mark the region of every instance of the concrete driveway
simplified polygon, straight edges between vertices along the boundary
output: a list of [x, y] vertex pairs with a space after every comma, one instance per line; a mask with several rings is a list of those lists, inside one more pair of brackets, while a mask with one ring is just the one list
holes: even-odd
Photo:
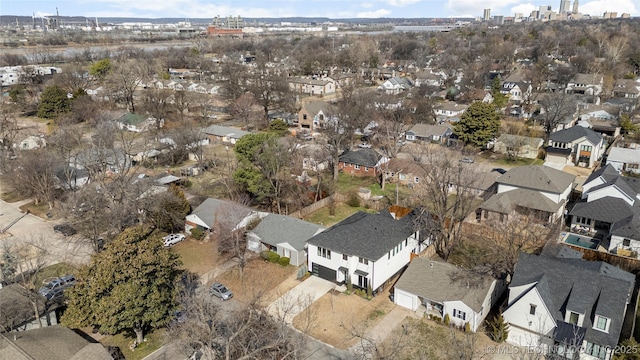
[[336, 284], [316, 276], [311, 276], [281, 296], [268, 306], [267, 309], [276, 319], [283, 319], [286, 323], [291, 324], [295, 316], [297, 315], [330, 290], [336, 288]]

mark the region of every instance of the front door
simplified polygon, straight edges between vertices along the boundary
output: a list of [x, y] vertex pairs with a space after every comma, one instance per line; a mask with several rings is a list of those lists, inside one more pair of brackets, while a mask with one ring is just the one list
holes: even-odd
[[368, 279], [366, 276], [358, 275], [358, 285], [360, 288], [367, 289], [368, 287]]

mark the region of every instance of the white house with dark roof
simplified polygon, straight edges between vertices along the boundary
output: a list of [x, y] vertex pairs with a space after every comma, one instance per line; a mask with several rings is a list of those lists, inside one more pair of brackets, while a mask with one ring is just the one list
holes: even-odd
[[547, 151], [546, 162], [555, 163], [561, 165], [567, 165], [571, 164], [583, 167], [592, 168], [595, 162], [601, 158], [606, 148], [605, 142], [602, 135], [590, 129], [580, 126], [574, 126], [566, 129], [554, 132], [549, 137]]
[[640, 146], [636, 146], [635, 148], [612, 147], [607, 157], [606, 164], [611, 165], [619, 172], [628, 172], [633, 173], [640, 174]]
[[480, 205], [477, 214], [477, 219], [481, 214], [483, 219], [489, 219], [498, 214], [501, 222], [510, 215], [519, 213], [533, 215], [541, 221], [550, 222], [562, 216], [568, 198], [574, 186], [575, 176], [550, 167], [536, 165], [538, 166], [523, 166], [510, 169], [496, 180], [497, 186], [497, 193]]
[[257, 226], [247, 233], [248, 244], [250, 249], [255, 251], [268, 250], [275, 252], [282, 257], [289, 257], [291, 265], [298, 266], [302, 265], [307, 259], [306, 251], [307, 245], [307, 240], [326, 229], [322, 226], [291, 217], [277, 214], [267, 214], [260, 222]]
[[238, 140], [244, 136], [250, 134], [250, 132], [246, 131], [236, 128], [217, 125], [212, 125], [203, 129], [202, 128], [202, 132], [207, 135], [210, 141], [220, 143], [235, 145]]
[[599, 74], [583, 74], [579, 73], [574, 76], [569, 82], [566, 87], [565, 92], [569, 94], [580, 94], [587, 95], [598, 96], [602, 93], [604, 82], [603, 75]]
[[532, 87], [530, 83], [518, 81], [505, 81], [501, 83], [500, 93], [507, 96], [510, 101], [516, 104], [519, 104], [526, 100], [530, 98], [532, 93]]
[[593, 359], [611, 359], [613, 351], [619, 343], [627, 306], [630, 302], [636, 276], [607, 263], [598, 261], [585, 261], [581, 259], [545, 257], [522, 253], [516, 265], [514, 275], [509, 287], [508, 305], [503, 312], [503, 318], [509, 327], [508, 342], [520, 346], [548, 350], [568, 358]]
[[308, 266], [313, 275], [338, 283], [346, 283], [349, 278], [354, 287], [364, 289], [370, 287], [374, 292], [405, 267], [411, 261], [411, 254], [421, 253], [430, 243], [430, 238], [421, 238], [421, 232], [415, 229], [414, 224], [415, 213], [409, 210], [397, 207], [396, 213], [391, 213], [387, 210], [380, 213], [367, 213], [361, 211], [336, 224], [308, 240]]
[[405, 132], [405, 137], [407, 141], [424, 141], [438, 143], [446, 143], [447, 139], [453, 134], [453, 130], [451, 126], [447, 125], [436, 125], [421, 123], [419, 123], [414, 125], [411, 129]]
[[477, 331], [492, 308], [505, 290], [505, 284], [503, 280], [497, 280], [487, 276], [479, 276], [471, 275], [467, 270], [459, 268], [454, 265], [425, 258], [415, 258], [408, 267], [394, 286], [394, 303], [398, 305], [419, 313], [434, 315], [443, 318], [448, 314], [452, 324], [463, 327], [467, 322], [473, 332]]

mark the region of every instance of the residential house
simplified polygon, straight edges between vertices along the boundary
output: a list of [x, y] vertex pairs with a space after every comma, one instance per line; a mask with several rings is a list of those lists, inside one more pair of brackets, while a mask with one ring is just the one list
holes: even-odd
[[612, 147], [607, 157], [606, 164], [611, 165], [619, 172], [627, 172], [631, 173], [640, 174], [640, 146], [633, 144], [636, 146], [627, 148], [619, 147]]
[[394, 286], [393, 297], [394, 303], [410, 310], [443, 318], [448, 315], [453, 325], [464, 327], [468, 323], [471, 331], [476, 332], [481, 328], [482, 323], [505, 290], [505, 281], [493, 279], [489, 276], [479, 276], [470, 274], [469, 270], [463, 269], [451, 264], [426, 258], [414, 258]]
[[373, 149], [367, 148], [355, 150], [346, 149], [339, 157], [338, 170], [350, 175], [360, 177], [377, 177], [382, 171], [382, 166], [390, 160], [385, 156], [380, 154]]
[[307, 259], [307, 240], [311, 238], [324, 230], [322, 226], [291, 217], [277, 214], [267, 214], [254, 229], [248, 232], [247, 236], [250, 249], [255, 251], [268, 250], [275, 252], [282, 257], [286, 257], [290, 259], [290, 265], [299, 266], [305, 263]]
[[336, 87], [336, 83], [330, 78], [312, 79], [314, 78], [289, 78], [289, 86], [291, 90], [298, 93], [307, 94], [313, 96], [322, 96], [335, 93]]
[[190, 233], [191, 229], [198, 228], [208, 234], [212, 232], [217, 221], [223, 220], [218, 217], [227, 217], [236, 221], [235, 228], [245, 227], [259, 216], [264, 216], [264, 214], [260, 214], [252, 210], [234, 202], [212, 198], [208, 198], [194, 209], [185, 219], [185, 232]]
[[541, 147], [544, 143], [543, 138], [531, 137], [508, 134], [502, 134], [494, 143], [493, 151], [496, 153], [506, 155], [512, 158], [522, 158], [533, 159], [537, 158]]
[[460, 117], [469, 106], [465, 104], [458, 104], [454, 102], [448, 101], [444, 101], [446, 102], [441, 102], [434, 105], [434, 112], [437, 118], [440, 123], [447, 121], [452, 122], [458, 121]]
[[55, 174], [59, 182], [59, 186], [66, 190], [74, 190], [79, 188], [90, 182], [89, 171], [84, 168], [80, 167], [70, 166], [62, 166], [55, 169]]
[[420, 231], [415, 229], [414, 220], [417, 215], [413, 210], [397, 207], [377, 213], [358, 212], [308, 240], [308, 265], [313, 275], [333, 282], [342, 283], [351, 282], [354, 287], [362, 289], [370, 288], [375, 292], [403, 269], [410, 262], [412, 255], [422, 252], [430, 243], [430, 238], [422, 238]]
[[[35, 292], [25, 288], [18, 284], [12, 284], [0, 288], [0, 333], [14, 331], [24, 331], [45, 326], [56, 325], [58, 321], [55, 309], [51, 307], [46, 303], [46, 299]], [[34, 305], [38, 312], [38, 317], [36, 318], [34, 310]]]
[[148, 131], [154, 128], [162, 128], [164, 125], [164, 119], [159, 120], [151, 117], [147, 117], [142, 115], [130, 113], [127, 113], [114, 120], [115, 122], [120, 129], [125, 129], [132, 132], [143, 132]]
[[14, 144], [14, 147], [16, 147], [20, 150], [32, 150], [41, 148], [46, 146], [46, 141], [43, 136], [36, 136], [30, 135], [17, 144]]
[[602, 93], [603, 89], [604, 79], [601, 74], [585, 74], [579, 73], [574, 76], [569, 82], [566, 87], [565, 92], [571, 94], [580, 94], [594, 96], [598, 96]]
[[575, 176], [547, 166], [522, 166], [511, 169], [496, 179], [498, 192], [481, 204], [476, 213], [477, 220], [481, 221], [480, 214], [485, 219], [491, 219], [498, 215], [501, 222], [510, 216], [519, 214], [532, 216], [542, 222], [551, 222], [561, 217], [568, 198], [574, 187]]
[[635, 276], [612, 265], [599, 261], [586, 261], [581, 259], [545, 257], [522, 253], [517, 262], [513, 278], [510, 284], [507, 308], [503, 312], [504, 321], [509, 325], [508, 342], [522, 347], [541, 349], [572, 359], [612, 359], [613, 350], [618, 346], [627, 307], [630, 301], [635, 282]]
[[424, 180], [424, 168], [410, 157], [404, 157], [405, 153], [401, 153], [395, 158], [391, 158], [384, 168], [385, 176], [385, 181], [393, 183], [398, 183], [405, 186], [412, 187]]
[[315, 131], [323, 127], [327, 121], [333, 118], [335, 111], [333, 105], [325, 101], [312, 101], [305, 104], [298, 113], [298, 126], [301, 128], [310, 129], [311, 131]]
[[590, 129], [580, 126], [573, 126], [573, 127], [552, 133], [549, 137], [546, 160], [548, 162], [563, 165], [573, 164], [582, 167], [592, 168], [596, 161], [600, 160], [606, 148], [602, 135]]
[[221, 143], [225, 144], [234, 145], [240, 138], [251, 133], [237, 128], [217, 125], [212, 125], [203, 129], [202, 128], [202, 132], [208, 136], [210, 142]]
[[510, 102], [519, 105], [521, 104], [530, 98], [532, 94], [532, 87], [530, 83], [525, 82], [503, 81], [500, 88], [500, 93], [507, 96]]
[[637, 80], [629, 79], [616, 79], [613, 90], [613, 96], [621, 98], [631, 98], [636, 99], [640, 97], [640, 84]]
[[378, 87], [378, 91], [384, 91], [386, 94], [395, 95], [402, 93], [411, 89], [413, 85], [412, 81], [407, 78], [395, 76], [385, 81]]
[[18, 335], [6, 334], [0, 334], [0, 359], [13, 360], [113, 360], [114, 358], [104, 346], [87, 335], [78, 330], [74, 330], [57, 325], [40, 328], [36, 328], [26, 331], [22, 331]]
[[599, 245], [611, 253], [627, 256], [637, 257], [640, 252], [640, 179], [621, 176], [613, 165], [609, 164], [591, 174], [584, 183], [581, 198], [568, 213], [571, 231], [583, 234], [587, 234], [601, 240]]
[[422, 71], [417, 73], [415, 77], [415, 87], [419, 87], [422, 85], [437, 87], [443, 85], [443, 81], [442, 77], [437, 74], [435, 74], [430, 71]]
[[405, 137], [407, 141], [424, 141], [438, 143], [442, 144], [446, 144], [449, 137], [453, 134], [453, 130], [451, 126], [447, 125], [431, 125], [429, 124], [419, 123], [414, 125], [411, 129], [405, 132]]
[[111, 149], [103, 148], [89, 148], [79, 153], [69, 166], [79, 168], [83, 168], [89, 171], [89, 176], [91, 177], [97, 174], [104, 174], [109, 175], [113, 173], [121, 173], [131, 168], [133, 165], [132, 158], [120, 149], [116, 148]]

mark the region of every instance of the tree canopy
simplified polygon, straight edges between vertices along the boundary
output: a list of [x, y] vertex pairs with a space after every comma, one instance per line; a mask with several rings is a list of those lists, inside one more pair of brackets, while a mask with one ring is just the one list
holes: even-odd
[[54, 84], [53, 86], [46, 87], [41, 96], [37, 115], [42, 118], [53, 119], [57, 118], [59, 114], [63, 113], [69, 110], [71, 105], [71, 101], [64, 90]]
[[462, 115], [460, 121], [454, 124], [454, 133], [466, 144], [470, 144], [476, 147], [480, 148], [484, 146], [491, 140], [497, 136], [500, 128], [500, 117], [496, 110], [494, 105], [480, 102], [473, 102]]
[[100, 60], [92, 64], [89, 69], [89, 74], [99, 79], [104, 79], [109, 72], [111, 71], [112, 67], [111, 62], [109, 58], [105, 58], [105, 59]]
[[94, 326], [102, 333], [113, 334], [129, 329], [135, 331], [138, 342], [142, 341], [145, 330], [166, 325], [177, 305], [177, 292], [175, 285], [179, 272], [178, 268], [180, 264], [177, 255], [163, 247], [161, 239], [147, 229], [140, 227], [134, 227], [126, 230], [102, 251], [93, 257], [90, 264], [81, 270], [77, 277], [78, 283], [68, 291], [68, 307], [62, 319], [63, 325], [71, 327]]

